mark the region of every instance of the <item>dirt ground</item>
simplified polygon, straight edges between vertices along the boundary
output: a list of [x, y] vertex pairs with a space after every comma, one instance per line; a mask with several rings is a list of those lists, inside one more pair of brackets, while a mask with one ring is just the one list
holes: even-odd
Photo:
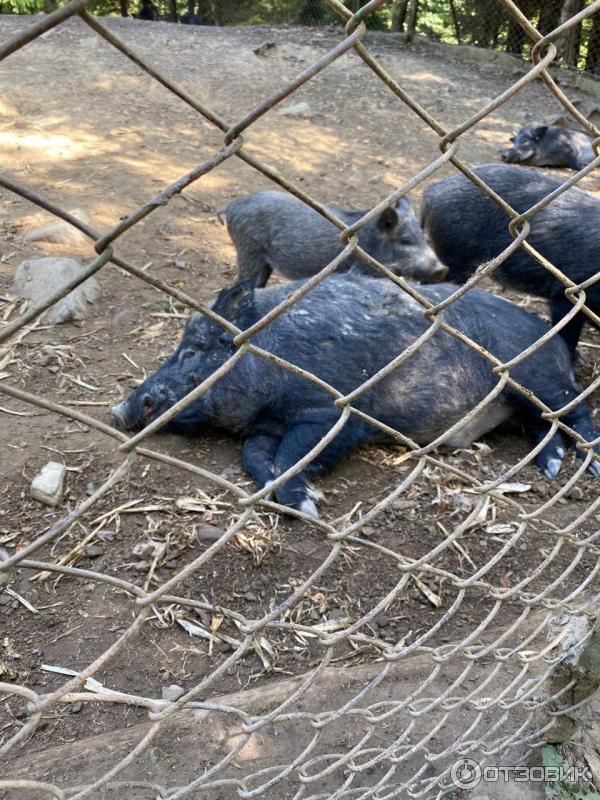
[[[4, 171], [67, 209], [83, 208], [97, 229], [106, 229], [220, 148], [223, 135], [78, 21], [73, 20], [0, 63], [0, 162]], [[272, 111], [246, 133], [247, 148], [322, 201], [348, 207], [370, 207], [439, 155], [434, 134], [397, 101], [353, 53], [334, 63], [286, 103], [308, 102], [312, 118], [288, 117]], [[332, 549], [322, 533], [301, 522], [263, 514], [176, 591], [226, 610], [220, 616], [172, 605], [158, 607], [137, 638], [95, 675], [108, 688], [154, 698], [170, 683], [189, 688], [211, 673], [227, 656], [240, 634], [227, 609], [256, 620], [310, 575]], [[102, 296], [84, 322], [30, 330], [12, 350], [0, 352], [2, 379], [109, 422], [108, 407], [119, 401], [174, 348], [184, 322], [184, 307], [111, 265], [99, 274]], [[210, 545], [206, 525], [222, 531], [240, 514], [234, 499], [209, 482], [160, 463], [137, 460], [129, 476], [37, 558], [59, 560], [86, 536], [85, 548], [70, 563], [154, 588]], [[341, 36], [336, 30], [190, 28], [114, 19], [107, 24], [139, 52], [229, 122], [236, 119], [328, 50]], [[84, 425], [1, 396], [2, 476], [0, 491], [0, 545], [10, 553], [25, 546], [95, 490], [122, 460], [113, 441]], [[59, 687], [65, 678], [42, 669], [43, 665], [79, 670], [91, 663], [130, 623], [136, 610], [130, 597], [106, 584], [36, 575], [23, 569], [12, 587], [31, 607], [8, 593], [0, 594], [0, 681], [17, 682], [43, 693]], [[215, 213], [240, 194], [268, 187], [268, 181], [239, 160], [230, 159], [128, 232], [118, 243], [118, 254], [207, 303], [236, 276], [234, 250]], [[386, 68], [416, 99], [448, 126], [458, 124], [515, 80], [490, 64], [464, 64], [448, 51], [400, 47], [377, 36], [371, 46]], [[438, 468], [428, 468], [413, 487], [361, 533], [364, 538], [413, 560], [428, 553], [474, 502], [466, 484]], [[379, 549], [350, 545], [285, 618], [337, 630], [378, 603], [400, 580], [396, 562]], [[358, 451], [319, 483], [324, 519], [358, 518], [409, 474], [401, 447], [371, 447]], [[425, 575], [398, 596], [365, 632], [371, 640], [362, 646], [339, 645], [335, 657], [342, 667], [381, 656], [381, 644], [411, 643], [435, 624], [456, 598], [456, 588]], [[317, 640], [280, 630], [269, 633], [269, 649], [243, 658], [211, 684], [207, 697], [309, 670], [323, 655]], [[48, 218], [27, 201], [3, 191], [0, 212], [0, 315], [14, 319], [19, 308], [5, 296], [18, 264], [27, 257], [61, 254], [90, 259], [92, 249], [27, 243], [24, 236]], [[50, 713], [32, 737], [14, 750], [10, 758], [134, 724], [147, 714], [129, 705], [68, 704]], [[531, 85], [461, 139], [460, 154], [471, 163], [492, 162], [515, 128], [561, 111], [542, 84]], [[436, 557], [435, 566], [466, 578], [498, 552], [516, 529], [514, 508], [491, 503], [484, 519]], [[150, 447], [203, 466], [245, 486], [251, 485], [241, 466], [239, 441], [212, 433], [195, 438], [155, 435]], [[470, 449], [444, 455], [445, 462], [487, 479], [525, 455], [529, 441], [515, 431], [493, 434]], [[504, 556], [487, 579], [507, 589], [526, 576], [555, 543], [549, 528], [539, 524]], [[478, 625], [493, 605], [489, 597], [472, 587], [455, 615], [436, 633], [435, 645], [461, 638]], [[53, 510], [28, 497], [31, 478], [50, 459], [68, 466], [68, 488], [62, 506]], [[582, 514], [598, 492], [592, 478], [585, 476], [553, 512], [553, 522], [560, 526]], [[555, 491], [532, 467], [517, 476], [530, 488], [516, 499], [530, 512]], [[0, 692], [0, 743], [18, 731], [23, 717], [21, 701]], [[600, 335], [586, 328], [579, 375], [586, 384], [600, 371]], [[527, 590], [535, 592], [550, 584], [574, 558], [575, 548], [568, 544]], [[586, 578], [597, 556], [585, 555], [554, 593], [562, 597]], [[0, 42], [32, 24], [31, 18], [0, 17]], [[212, 642], [186, 634], [181, 619], [217, 633]], [[495, 623], [511, 620], [522, 606], [507, 601]], [[263, 58], [252, 51], [267, 39], [278, 47]], [[544, 303], [520, 296], [519, 301], [545, 314]], [[588, 535], [596, 524], [592, 516], [579, 531]], [[585, 187], [599, 192], [600, 180], [592, 176]], [[574, 471], [567, 459], [562, 482]]]

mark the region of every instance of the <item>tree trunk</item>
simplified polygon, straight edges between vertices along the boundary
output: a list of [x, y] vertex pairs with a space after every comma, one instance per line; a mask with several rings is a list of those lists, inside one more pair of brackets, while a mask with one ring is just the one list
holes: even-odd
[[[558, 53], [564, 64], [571, 66], [576, 66], [577, 64], [581, 42], [581, 23], [575, 27], [568, 30], [557, 44]], [[583, 9], [586, 0], [564, 0], [560, 16], [560, 25], [573, 17]]]
[[453, 24], [455, 31], [456, 41], [459, 46], [461, 43], [461, 39], [459, 22], [455, 4], [454, 0], [449, 0], [450, 7]]
[[416, 27], [418, 14], [418, 4], [419, 0], [410, 0], [410, 7], [407, 30], [406, 35], [406, 42], [409, 42], [413, 40], [416, 31]]
[[409, 0], [394, 0], [392, 11], [392, 15], [391, 30], [397, 32], [403, 32], [407, 13]]
[[[523, 52], [523, 48], [525, 41], [525, 32], [517, 20], [511, 15], [509, 20], [506, 50], [505, 51], [522, 57]], [[537, 3], [533, 0], [521, 0], [518, 5], [522, 13], [529, 19], [535, 14]]]
[[588, 44], [588, 48], [585, 66], [586, 71], [600, 76], [600, 14], [597, 13], [593, 18], [592, 27], [589, 35]]
[[169, 4], [170, 6], [170, 15], [171, 21], [175, 22], [175, 24], [178, 20], [177, 8], [177, 4], [176, 0], [170, 0]]
[[122, 17], [128, 17], [129, 15], [128, 4], [128, 0], [119, 0], [120, 13]]
[[537, 28], [542, 36], [546, 36], [559, 25], [561, 8], [562, 3], [561, 0], [542, 0], [540, 11], [540, 15]]

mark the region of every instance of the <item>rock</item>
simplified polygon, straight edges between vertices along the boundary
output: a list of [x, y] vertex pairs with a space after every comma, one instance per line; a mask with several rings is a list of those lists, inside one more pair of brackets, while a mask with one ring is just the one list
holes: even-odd
[[277, 44], [272, 41], [266, 41], [258, 47], [253, 50], [254, 54], [260, 57], [263, 57], [269, 55], [273, 55], [277, 50]]
[[[81, 265], [75, 259], [60, 257], [45, 257], [23, 261], [17, 268], [14, 282], [8, 291], [10, 295], [25, 298], [35, 307], [47, 299], [50, 295], [76, 277], [81, 270]], [[87, 315], [88, 305], [96, 301], [100, 295], [99, 285], [92, 276], [46, 311], [42, 317], [44, 324], [51, 325], [59, 324], [74, 319], [82, 319]]]
[[221, 538], [224, 532], [215, 526], [208, 525], [201, 528], [196, 531], [196, 539], [200, 542], [212, 542], [216, 541]]
[[83, 705], [82, 702], [78, 701], [71, 705], [70, 711], [74, 714], [79, 713], [82, 709]]
[[92, 545], [86, 545], [84, 549], [85, 556], [91, 559], [97, 558], [105, 553], [102, 548]]
[[144, 542], [136, 544], [133, 548], [132, 552], [135, 556], [142, 557], [154, 557], [159, 547], [159, 543], [152, 541], [148, 542]]
[[[61, 219], [57, 220], [35, 229], [25, 237], [25, 242], [32, 242], [41, 241], [64, 245], [81, 246], [91, 241], [86, 235], [72, 225]], [[90, 221], [86, 213], [80, 209], [74, 209], [69, 211], [71, 215], [87, 225]]]
[[63, 496], [64, 482], [66, 474], [66, 468], [63, 464], [52, 461], [46, 464], [42, 469], [34, 478], [31, 485], [31, 497], [47, 505], [56, 506], [61, 502]]
[[119, 329], [120, 328], [129, 327], [129, 328], [140, 323], [142, 318], [140, 313], [134, 309], [124, 309], [115, 315], [111, 321], [111, 327]]
[[255, 602], [259, 599], [258, 598], [256, 594], [250, 591], [248, 591], [244, 594], [244, 598], [248, 601], [251, 602]]
[[311, 119], [315, 116], [315, 113], [307, 102], [300, 102], [295, 104], [286, 106], [278, 110], [277, 114], [281, 116], [287, 116]]
[[[3, 586], [7, 586], [10, 582], [10, 569], [0, 573], [0, 591]], [[10, 556], [7, 550], [6, 550], [0, 546], [0, 562], [4, 562], [8, 560]], [[6, 604], [10, 601], [10, 597], [6, 603], [1, 604]], [[1, 601], [3, 596], [0, 596], [0, 601]]]
[[185, 694], [185, 689], [178, 685], [174, 684], [162, 688], [162, 698], [171, 702], [175, 702], [181, 697]]

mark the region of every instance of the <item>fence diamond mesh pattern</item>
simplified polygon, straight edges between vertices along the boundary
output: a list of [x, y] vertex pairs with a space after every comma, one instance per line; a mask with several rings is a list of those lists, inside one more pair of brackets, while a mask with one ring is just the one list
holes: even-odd
[[[581, 114], [549, 74], [561, 35], [600, 10], [597, 1], [543, 37], [510, 0], [499, 2], [531, 42], [532, 62], [526, 74], [452, 130], [427, 111], [383, 68], [364, 45], [365, 19], [385, 2], [372, 0], [354, 15], [337, 0], [327, 3], [347, 24], [338, 45], [236, 121], [226, 120], [137, 54], [86, 9], [85, 0], [74, 0], [0, 46], [2, 60], [74, 16], [224, 134], [219, 151], [102, 233], [4, 172], [0, 185], [77, 228], [94, 241], [97, 255], [69, 284], [0, 328], [0, 343], [9, 346], [51, 306], [91, 276], [114, 265], [210, 319], [234, 336], [235, 353], [220, 369], [149, 426], [131, 437], [88, 414], [2, 380], [1, 394], [89, 427], [90, 436], [109, 437], [123, 461], [86, 499], [20, 549], [2, 552], [0, 588], [18, 587], [20, 576], [41, 573], [125, 593], [132, 612], [109, 646], [78, 672], [62, 675], [59, 687], [44, 693], [22, 682], [0, 682], [0, 695], [21, 709], [18, 726], [2, 739], [0, 754], [7, 765], [0, 778], [0, 790], [7, 796], [77, 798], [108, 796], [149, 798], [220, 797], [360, 798], [439, 797], [457, 788], [452, 767], [462, 758], [493, 764], [508, 754], [536, 750], [588, 699], [591, 690], [579, 691], [578, 678], [561, 673], [565, 660], [594, 640], [597, 605], [598, 544], [594, 523], [600, 497], [558, 525], [555, 512], [595, 459], [599, 440], [587, 441], [563, 419], [569, 410], [599, 387], [600, 375], [567, 406], [553, 410], [514, 379], [514, 368], [544, 345], [547, 335], [506, 364], [446, 321], [446, 310], [503, 263], [515, 247], [521, 247], [562, 282], [575, 314], [579, 309], [597, 326], [600, 320], [586, 304], [586, 291], [600, 279], [600, 273], [577, 285], [527, 243], [531, 220], [555, 198], [551, 196], [519, 215], [478, 176], [460, 155], [461, 136], [537, 78], [542, 80], [567, 113], [599, 142], [600, 131]], [[345, 247], [341, 255], [250, 328], [243, 331], [184, 291], [119, 255], [119, 239], [131, 228], [228, 160], [237, 158], [335, 223]], [[324, 205], [246, 149], [243, 134], [284, 99], [352, 50], [389, 90], [389, 105], [418, 116], [439, 138], [440, 155], [349, 228]], [[219, 381], [248, 353], [321, 388], [340, 413], [337, 422], [302, 459], [259, 490], [228, 478], [204, 464], [167, 455], [152, 447], [149, 436]], [[153, 588], [107, 573], [53, 560], [49, 547], [130, 475], [133, 466], [149, 460], [170, 465], [194, 478], [205, 479], [234, 498], [237, 509], [227, 530], [195, 558]], [[358, 256], [418, 303], [429, 326], [427, 334], [350, 394], [254, 344], [256, 335], [307, 296], [351, 255]], [[442, 302], [434, 304], [415, 286], [392, 272], [359, 247], [357, 234], [365, 224], [450, 163], [505, 210], [515, 242]], [[440, 331], [461, 341], [485, 359], [499, 382], [493, 391], [433, 443], [424, 446], [360, 409], [359, 398]], [[283, 512], [312, 527], [327, 546], [327, 556], [257, 618], [209, 602], [186, 583], [266, 515]], [[352, 418], [364, 419], [403, 446], [409, 470], [361, 515], [315, 519], [272, 500], [272, 492], [316, 458]], [[196, 611], [234, 623], [238, 635], [224, 637], [214, 624], [205, 637], [221, 648], [209, 675], [176, 698], [158, 698], [159, 686], [146, 697], [100, 684], [95, 678], [110, 660], [125, 653], [135, 663], [141, 631], [150, 618], [164, 622], [174, 609]], [[11, 755], [38, 744], [48, 713], [75, 703], [146, 709], [147, 723], [140, 735], [110, 757], [101, 772], [88, 777], [84, 755], [72, 774], [82, 776], [58, 786], [31, 758], [30, 777], [11, 777]], [[507, 386], [534, 403], [551, 426], [543, 440], [522, 458], [485, 482], [448, 462], [436, 448], [470, 423]], [[450, 475], [459, 479], [475, 499], [467, 514], [442, 516], [437, 534], [417, 560], [372, 540], [368, 533], [380, 516], [421, 485]], [[396, 573], [394, 584], [352, 618], [314, 625], [294, 612], [308, 594], [317, 594], [323, 575], [369, 548]], [[212, 692], [220, 677], [257, 652], [265, 664], [271, 660], [273, 637], [286, 633], [314, 647], [315, 667], [299, 677], [283, 677], [267, 691], [260, 682], [249, 693], [223, 697]], [[576, 442], [585, 455], [577, 466], [533, 511], [505, 489], [558, 430]], [[433, 624], [412, 638], [393, 643], [382, 637], [374, 620], [416, 582], [433, 599], [432, 580], [445, 582], [446, 601]], [[503, 537], [489, 558], [475, 562], [465, 554], [460, 572], [439, 565], [439, 554], [462, 547], [461, 536], [496, 506], [503, 509]], [[179, 738], [181, 751], [189, 748], [187, 775], [173, 773], [170, 783], [145, 779], [145, 761], [163, 732], [191, 720]], [[544, 557], [532, 563], [529, 575], [513, 584], [502, 580], [502, 568], [534, 534], [545, 537]], [[467, 600], [475, 598], [482, 608], [478, 620], [468, 617], [450, 641], [442, 634], [449, 621], [460, 621]], [[359, 669], [339, 667], [341, 647], [372, 654]], [[561, 195], [599, 165], [599, 156], [552, 194]], [[559, 618], [583, 621], [577, 638]], [[229, 734], [220, 740], [212, 734], [220, 724]], [[263, 747], [268, 751], [261, 762], [252, 760]], [[548, 336], [559, 335], [560, 322]]]

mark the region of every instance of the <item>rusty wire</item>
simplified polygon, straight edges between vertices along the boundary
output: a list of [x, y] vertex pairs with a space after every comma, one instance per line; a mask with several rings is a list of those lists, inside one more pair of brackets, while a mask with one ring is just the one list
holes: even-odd
[[[539, 694], [559, 660], [555, 652], [565, 633], [544, 640], [555, 610], [566, 607], [593, 620], [598, 603], [592, 587], [600, 568], [599, 532], [587, 534], [579, 529], [600, 505], [599, 498], [562, 528], [546, 514], [568, 495], [595, 456], [592, 442], [586, 442], [560, 418], [599, 386], [600, 377], [563, 408], [554, 412], [517, 382], [510, 370], [538, 349], [580, 310], [598, 325], [600, 320], [586, 305], [585, 291], [600, 278], [600, 273], [577, 285], [533, 248], [527, 240], [534, 215], [600, 164], [600, 157], [527, 212], [519, 215], [474, 172], [459, 154], [459, 137], [539, 77], [571, 116], [599, 140], [600, 131], [575, 108], [548, 70], [558, 54], [554, 42], [581, 20], [600, 10], [599, 0], [543, 38], [511, 0], [498, 1], [519, 22], [533, 46], [531, 69], [509, 88], [451, 131], [412, 98], [383, 68], [364, 45], [365, 18], [387, 0], [371, 0], [354, 15], [337, 0], [326, 1], [346, 23], [345, 37], [313, 65], [230, 124], [136, 53], [86, 9], [86, 0], [74, 0], [0, 46], [0, 61], [74, 16], [224, 134], [222, 149], [101, 234], [9, 175], [0, 175], [0, 185], [79, 229], [93, 241], [97, 255], [75, 281], [0, 329], [0, 342], [7, 341], [88, 277], [112, 263], [206, 316], [233, 335], [237, 351], [221, 368], [145, 429], [131, 438], [83, 412], [2, 382], [1, 393], [58, 415], [85, 423], [97, 434], [114, 439], [125, 460], [86, 501], [23, 548], [0, 560], [0, 589], [18, 575], [39, 571], [106, 586], [127, 593], [133, 618], [106, 651], [53, 692], [44, 694], [14, 683], [0, 683], [0, 692], [26, 701], [26, 721], [0, 748], [2, 757], [34, 735], [45, 712], [75, 701], [145, 707], [151, 724], [132, 749], [95, 780], [59, 787], [49, 780], [0, 778], [0, 788], [73, 800], [139, 788], [144, 797], [177, 798], [206, 796], [211, 789], [223, 789], [244, 798], [273, 796], [286, 781], [292, 782], [297, 800], [336, 798], [440, 797], [451, 789], [451, 764], [462, 756], [477, 757], [482, 763], [521, 746], [537, 749], [554, 723], [552, 717], [569, 711], [567, 693], [573, 684]], [[119, 237], [190, 185], [231, 158], [240, 159], [337, 225], [344, 248], [338, 257], [245, 332], [187, 294], [118, 256]], [[390, 91], [390, 99], [417, 115], [438, 136], [441, 155], [349, 227], [317, 200], [247, 151], [242, 134], [286, 97], [350, 51], [357, 54]], [[309, 453], [266, 487], [252, 492], [202, 466], [146, 448], [145, 439], [225, 376], [247, 352], [322, 388], [340, 412], [338, 420]], [[35, 558], [35, 553], [54, 541], [130, 472], [134, 464], [145, 459], [157, 460], [206, 479], [235, 495], [240, 510], [220, 539], [153, 591], [115, 576]], [[348, 394], [254, 344], [253, 337], [309, 293], [350, 256], [357, 256], [419, 303], [430, 326], [422, 336], [375, 375]], [[450, 162], [504, 210], [514, 242], [448, 298], [435, 306], [413, 285], [394, 274], [358, 246], [358, 232], [373, 218]], [[315, 526], [328, 547], [328, 556], [282, 600], [257, 619], [178, 593], [180, 585], [214, 557], [259, 511], [284, 511]], [[425, 447], [354, 406], [361, 395], [410, 358], [439, 330], [451, 334], [486, 359], [499, 382], [466, 416]], [[209, 675], [174, 702], [123, 692], [90, 690], [88, 682], [108, 660], [128, 648], [135, 659], [135, 638], [154, 609], [175, 605], [226, 615], [239, 628], [239, 642]], [[406, 447], [411, 468], [401, 482], [356, 520], [317, 521], [268, 499], [268, 494], [312, 461], [353, 416], [365, 420]], [[496, 269], [520, 246], [560, 281], [573, 308], [568, 317], [506, 364], [446, 322], [443, 311]], [[507, 386], [531, 400], [550, 423], [548, 435], [522, 459], [486, 483], [447, 462], [433, 450], [467, 424]], [[461, 477], [478, 500], [464, 521], [440, 530], [439, 540], [421, 558], [412, 560], [361, 535], [361, 531], [433, 468]], [[291, 683], [285, 697], [264, 713], [254, 714], [210, 694], [220, 677], [244, 658], [260, 637], [270, 631], [289, 631], [314, 637], [321, 651], [314, 670]], [[371, 549], [396, 564], [396, 584], [358, 618], [332, 633], [293, 621], [285, 615], [353, 545]], [[183, 786], [175, 774], [170, 785], [122, 778], [177, 713], [185, 710], [235, 716], [240, 726], [236, 745]], [[405, 592], [412, 578], [430, 575], [448, 582], [457, 595], [432, 626], [408, 644], [383, 642], [369, 626], [381, 611]], [[587, 454], [573, 476], [534, 511], [527, 512], [518, 501], [499, 492], [558, 430], [573, 438]], [[465, 578], [436, 564], [437, 557], [454, 546], [492, 499], [502, 500], [517, 527], [493, 556]], [[371, 648], [379, 655], [366, 684], [354, 687], [346, 699], [303, 705], [331, 669], [334, 648], [344, 642]], [[242, 774], [235, 760], [252, 735], [275, 723], [300, 727], [307, 734], [293, 761]], [[510, 587], [498, 585], [495, 570], [532, 529], [548, 534], [548, 552], [523, 580]], [[459, 615], [467, 590], [475, 590], [492, 602], [482, 619], [458, 641], [440, 645], [434, 638], [449, 619]], [[420, 658], [421, 678], [418, 689], [393, 684], [392, 699], [374, 700], [374, 692], [412, 658]], [[328, 752], [327, 732], [341, 722], [349, 729], [351, 743], [341, 752]], [[597, 560], [580, 583], [561, 597], [562, 586], [586, 554]], [[576, 548], [572, 562], [558, 575], [551, 570], [565, 546]], [[513, 622], [499, 627], [497, 617], [509, 600], [521, 609]], [[451, 744], [435, 746], [435, 736], [445, 731]], [[542, 591], [529, 588], [544, 574], [548, 580]], [[362, 783], [362, 776], [374, 770], [377, 779]], [[318, 781], [330, 781], [331, 790], [319, 791]], [[476, 685], [470, 683], [475, 666], [481, 671]]]

